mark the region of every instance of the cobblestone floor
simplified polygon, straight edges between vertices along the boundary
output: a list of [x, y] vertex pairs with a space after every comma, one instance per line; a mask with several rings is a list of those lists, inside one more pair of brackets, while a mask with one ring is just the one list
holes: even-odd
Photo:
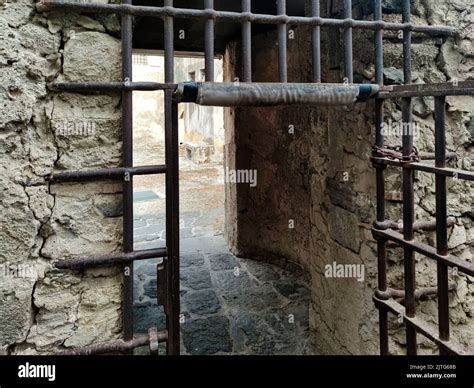
[[[219, 354], [310, 354], [310, 347], [308, 340], [308, 314], [309, 292], [307, 285], [295, 274], [265, 263], [235, 257], [229, 253], [222, 234], [214, 228], [223, 217], [223, 209], [212, 209], [204, 211], [181, 213], [182, 232], [181, 283], [181, 309], [184, 319], [182, 326], [182, 353], [198, 355]], [[142, 333], [152, 326], [164, 327], [164, 317], [161, 306], [156, 305], [156, 265], [159, 260], [136, 262], [135, 273], [135, 332]], [[154, 217], [149, 219], [144, 218], [136, 220], [136, 249], [142, 249], [164, 246], [164, 217]]]
[[[235, 257], [229, 252], [224, 240], [222, 230], [224, 223], [224, 188], [223, 165], [215, 162], [203, 165], [197, 165], [180, 157], [181, 212], [180, 216], [181, 242], [181, 310], [184, 320], [181, 327], [183, 354], [203, 355], [218, 354], [311, 354], [308, 338], [308, 319], [309, 289], [299, 276], [292, 272], [268, 264]], [[136, 177], [135, 191], [153, 191], [160, 194], [161, 199], [135, 203], [135, 249], [147, 249], [165, 246], [165, 203], [162, 176], [150, 177]], [[156, 304], [156, 265], [161, 259], [135, 262], [135, 312], [135, 332], [146, 333], [149, 327], [156, 326], [164, 329], [164, 316], [162, 308]], [[148, 145], [139, 162], [146, 164], [156, 163], [150, 157], [162, 159], [163, 144]], [[146, 354], [146, 348], [141, 348], [137, 354]]]

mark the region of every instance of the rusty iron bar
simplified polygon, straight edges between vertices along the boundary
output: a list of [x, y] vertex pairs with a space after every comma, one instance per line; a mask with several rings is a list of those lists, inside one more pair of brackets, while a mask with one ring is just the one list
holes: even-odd
[[[375, 32], [375, 72], [376, 82], [380, 87], [384, 87], [384, 77], [383, 73], [384, 67], [384, 60], [383, 41], [384, 33], [383, 29], [377, 29]], [[377, 23], [383, 22], [382, 4], [382, 0], [375, 0], [374, 9], [374, 21], [379, 22]]]
[[413, 328], [413, 330], [421, 334], [436, 344], [438, 347], [443, 349], [447, 352], [454, 355], [465, 355], [472, 354], [458, 344], [451, 341], [442, 341], [439, 337], [436, 329], [418, 317], [409, 317], [406, 313], [405, 307], [393, 299], [385, 300], [381, 300], [374, 296], [373, 298], [376, 308], [385, 310], [399, 317], [402, 317], [405, 324]]
[[406, 165], [406, 167], [414, 170], [428, 172], [433, 173], [439, 176], [449, 177], [455, 179], [463, 180], [474, 181], [474, 171], [470, 171], [445, 167], [445, 168], [433, 166], [433, 165], [426, 164], [419, 162], [411, 163]]
[[[121, 107], [122, 111], [122, 151], [123, 167], [128, 168], [133, 167], [133, 91], [124, 90], [122, 93]], [[125, 341], [131, 340], [133, 336], [133, 261], [124, 262], [123, 273], [124, 278], [123, 287], [123, 335]], [[128, 179], [124, 179], [123, 184], [123, 248], [125, 255], [133, 253], [133, 242], [134, 238], [133, 223], [133, 176], [129, 176]], [[124, 83], [132, 82], [133, 19], [131, 15], [125, 14], [121, 18], [122, 65], [122, 75]], [[131, 5], [132, 0], [122, 0], [124, 5]]]
[[166, 331], [158, 331], [155, 327], [154, 330], [150, 329], [149, 335], [138, 335], [127, 341], [121, 340], [110, 341], [79, 348], [59, 352], [58, 355], [65, 356], [83, 356], [98, 355], [112, 353], [129, 353], [137, 348], [145, 346], [150, 346], [150, 350], [154, 350], [156, 347], [156, 342], [162, 342], [166, 341], [168, 335]]
[[56, 82], [47, 84], [50, 91], [77, 92], [112, 92], [135, 91], [159, 91], [171, 89], [175, 90], [178, 86], [175, 84], [158, 83], [154, 82], [132, 82], [127, 81], [123, 82]]
[[436, 166], [420, 162], [404, 163], [400, 161], [387, 158], [383, 157], [372, 157], [371, 160], [376, 165], [388, 165], [396, 167], [403, 167], [407, 169], [413, 169], [411, 170], [421, 171], [447, 177], [450, 178], [462, 180], [473, 181], [474, 179], [474, 171], [470, 171], [452, 168], [445, 167], [445, 168], [436, 167]]
[[45, 179], [53, 183], [58, 182], [75, 182], [101, 180], [115, 180], [126, 179], [127, 176], [152, 175], [166, 173], [166, 165], [157, 165], [155, 166], [144, 166], [127, 168], [123, 167], [113, 168], [108, 168], [86, 171], [76, 171], [54, 172], [45, 176]]
[[379, 99], [390, 99], [414, 97], [426, 97], [449, 96], [465, 96], [474, 95], [474, 81], [460, 81], [456, 83], [452, 82], [447, 82], [428, 84], [395, 85], [388, 86], [384, 86], [375, 97]]
[[[168, 16], [163, 18], [164, 24], [164, 42], [165, 64], [165, 83], [174, 83], [174, 20], [172, 16]], [[173, 0], [165, 0], [164, 4], [166, 8], [167, 7], [173, 7]]]
[[344, 29], [344, 63], [345, 77], [345, 81], [349, 83], [353, 83], [353, 30], [350, 21], [354, 19], [352, 19], [352, 0], [344, 0], [344, 18], [347, 22], [346, 26]]
[[[205, 40], [204, 44], [205, 48], [205, 82], [214, 82], [215, 74], [214, 68], [215, 46], [214, 42], [215, 40], [215, 23], [213, 19], [206, 19], [205, 24]], [[205, 11], [213, 11], [214, 7], [214, 0], [204, 0]]]
[[[436, 235], [437, 254], [444, 256], [448, 255], [448, 248], [447, 225], [446, 221], [447, 213], [447, 194], [446, 177], [441, 175], [437, 174], [435, 178], [436, 192], [436, 220], [437, 224]], [[446, 264], [439, 262], [437, 264], [437, 279], [439, 291], [438, 296], [438, 314], [439, 338], [445, 341], [449, 341], [450, 337], [449, 308], [449, 289], [448, 268]], [[444, 168], [446, 165], [446, 142], [445, 123], [446, 97], [435, 97], [435, 164], [437, 168]], [[445, 355], [444, 351], [440, 348], [440, 354]]]
[[278, 26], [278, 53], [279, 75], [279, 82], [284, 83], [288, 82], [287, 67], [288, 62], [287, 53], [287, 36], [288, 32], [287, 25], [286, 4], [286, 0], [277, 0], [277, 11], [278, 15], [281, 15], [281, 20]]
[[[386, 215], [385, 206], [385, 176], [384, 171], [387, 167], [383, 165], [375, 165], [376, 171], [376, 223], [382, 223], [385, 219]], [[377, 260], [378, 282], [378, 289], [384, 291], [387, 289], [387, 270], [386, 247], [386, 240], [377, 239]], [[376, 82], [380, 87], [384, 87], [384, 82], [383, 71], [384, 67], [383, 54], [383, 37], [384, 33], [382, 29], [375, 30], [375, 72]], [[384, 101], [381, 99], [375, 99], [375, 145], [383, 149], [385, 141], [383, 133], [384, 119]], [[388, 319], [388, 315], [387, 310], [379, 309], [379, 346], [381, 355], [389, 355]], [[382, 0], [376, 0], [374, 6], [374, 20], [378, 22], [383, 22], [382, 5]]]
[[135, 251], [125, 253], [121, 252], [108, 254], [74, 258], [62, 260], [55, 263], [55, 267], [59, 269], [64, 269], [73, 270], [100, 266], [129, 263], [139, 260], [144, 260], [153, 258], [166, 257], [167, 253], [167, 248], [157, 248], [154, 249]]
[[411, 23], [397, 23], [378, 21], [333, 19], [329, 18], [262, 14], [230, 12], [228, 11], [206, 10], [176, 8], [167, 6], [163, 7], [139, 6], [124, 4], [75, 3], [64, 1], [42, 1], [37, 4], [39, 12], [57, 10], [90, 13], [105, 13], [126, 14], [134, 16], [145, 16], [161, 18], [168, 17], [190, 19], [210, 19], [224, 21], [233, 21], [240, 22], [249, 21], [253, 23], [276, 25], [280, 24], [303, 25], [342, 28], [350, 27], [357, 29], [377, 30], [382, 29], [392, 31], [413, 31], [438, 36], [455, 36], [458, 32], [457, 28], [444, 26], [430, 25], [418, 25]]
[[375, 238], [380, 238], [392, 241], [403, 247], [407, 248], [437, 261], [445, 264], [450, 267], [457, 267], [459, 271], [471, 276], [474, 276], [474, 264], [461, 259], [453, 255], [439, 255], [436, 250], [436, 249], [422, 242], [415, 240], [408, 241], [404, 239], [402, 234], [391, 229], [383, 230], [373, 229], [372, 232]]
[[[159, 279], [166, 277], [166, 281], [162, 281], [157, 295], [157, 299], [166, 299], [163, 304], [166, 316], [166, 326], [168, 330], [168, 336], [166, 346], [168, 355], [178, 355], [180, 351], [180, 331], [179, 316], [180, 312], [179, 263], [179, 153], [177, 106], [173, 101], [173, 90], [169, 89], [165, 91], [164, 109], [165, 121], [165, 162], [167, 166], [166, 183], [166, 235], [167, 259], [160, 268]], [[164, 46], [165, 68], [169, 69], [165, 74], [165, 82], [170, 83], [174, 82], [174, 58], [174, 27], [170, 22], [164, 32]], [[165, 5], [170, 9], [173, 4], [173, 0], [166, 0]], [[168, 19], [172, 19], [171, 15]]]
[[[252, 82], [252, 25], [251, 21], [247, 20], [242, 22], [242, 82]], [[242, 10], [243, 14], [250, 15], [251, 13], [251, 0], [242, 0]]]
[[[419, 156], [421, 160], [435, 160], [436, 156], [436, 154], [431, 152], [419, 152]], [[454, 152], [446, 152], [446, 159], [449, 160], [455, 159], [457, 156], [458, 155]]]
[[[374, 222], [374, 227], [379, 230], [393, 229], [399, 231], [403, 230], [403, 222], [398, 222], [390, 220], [384, 220], [380, 222], [378, 221]], [[414, 222], [413, 227], [414, 231], [432, 231], [436, 230], [437, 224], [436, 220], [426, 220], [424, 221], [418, 221]], [[447, 217], [445, 222], [447, 226], [453, 226], [456, 222], [456, 217]]]
[[[403, 237], [404, 241], [412, 241], [414, 238], [414, 175], [413, 170], [402, 167], [403, 215]], [[415, 294], [416, 282], [415, 255], [414, 251], [410, 245], [404, 245], [404, 271], [405, 293], [405, 303], [406, 315], [411, 318], [414, 318], [416, 314], [416, 305]], [[410, 158], [414, 150], [412, 124], [412, 100], [410, 97], [402, 98], [402, 121], [405, 128], [410, 128], [402, 135], [402, 152], [404, 158]], [[403, 60], [404, 84], [412, 84], [411, 39], [411, 31], [405, 30], [403, 33]], [[417, 355], [417, 344], [416, 331], [411, 325], [406, 325], [407, 355]], [[411, 5], [410, 0], [403, 0], [403, 6], [402, 19], [404, 23], [410, 23], [411, 19]]]
[[[395, 299], [399, 299], [403, 300], [405, 297], [405, 291], [391, 288], [388, 288], [384, 291], [380, 290], [376, 290], [375, 295], [378, 299], [383, 300]], [[418, 300], [424, 299], [429, 297], [438, 295], [438, 287], [424, 287], [422, 288], [418, 288], [415, 292], [415, 299]], [[457, 289], [456, 283], [452, 282], [448, 284], [448, 290], [453, 291]]]
[[[321, 83], [322, 80], [321, 75], [321, 28], [318, 24], [318, 26], [313, 26], [312, 31], [312, 52], [313, 56], [312, 60], [313, 68], [313, 83]], [[320, 17], [320, 0], [312, 0], [311, 7], [311, 17]]]
[[179, 156], [178, 111], [178, 105], [173, 100], [173, 92], [169, 90], [165, 92], [165, 155], [168, 172], [166, 176], [166, 243], [168, 251], [168, 259], [165, 266], [167, 273], [168, 297], [166, 316], [169, 335], [167, 343], [167, 351], [169, 355], [178, 355], [180, 351], [180, 324], [179, 320], [180, 310], [179, 256]]

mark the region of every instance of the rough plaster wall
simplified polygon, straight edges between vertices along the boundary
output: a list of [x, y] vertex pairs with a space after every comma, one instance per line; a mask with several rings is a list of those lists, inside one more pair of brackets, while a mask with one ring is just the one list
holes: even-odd
[[[226, 236], [235, 253], [270, 260], [295, 262], [308, 272], [312, 280], [312, 303], [310, 311], [316, 347], [322, 353], [374, 354], [378, 351], [378, 315], [373, 306], [372, 296], [376, 286], [376, 250], [370, 229], [375, 217], [375, 191], [374, 172], [369, 161], [373, 139], [373, 102], [349, 107], [328, 110], [319, 108], [231, 109], [226, 113], [226, 164], [229, 168], [258, 170], [258, 187], [250, 188], [246, 185], [226, 185]], [[440, 82], [456, 78], [460, 80], [472, 77], [472, 14], [469, 0], [453, 2], [415, 2], [415, 22], [446, 24], [462, 27], [461, 38], [450, 39], [439, 48], [434, 40], [412, 46], [416, 82]], [[472, 261], [473, 249], [473, 183], [450, 182], [449, 214], [458, 217], [456, 226], [450, 229], [450, 245], [454, 254]], [[469, 169], [473, 156], [472, 99], [449, 98], [448, 131], [448, 150], [458, 152], [457, 167]], [[450, 300], [453, 337], [466, 346], [474, 344], [473, 281], [465, 276], [451, 276], [459, 285]], [[271, 33], [254, 39], [254, 81], [277, 81], [277, 57], [276, 34]], [[310, 31], [300, 28], [295, 30], [295, 39], [288, 42], [289, 56], [289, 78], [291, 82], [310, 81]], [[373, 82], [373, 32], [354, 32], [356, 82]], [[338, 34], [325, 35], [323, 56], [326, 82], [340, 82], [342, 71], [340, 64], [342, 48]], [[420, 220], [434, 217], [434, 178], [419, 172], [416, 184], [416, 215]], [[415, 104], [415, 121], [425, 124], [416, 144], [421, 151], [434, 151], [434, 134], [431, 101], [416, 99]], [[335, 261], [339, 264], [365, 264], [365, 282], [354, 279], [331, 279], [324, 276], [325, 265]], [[401, 70], [401, 44], [385, 43], [385, 64], [388, 78], [396, 82]], [[417, 282], [420, 287], [436, 285], [435, 262], [417, 256]], [[389, 282], [392, 287], [403, 289], [403, 271], [401, 251], [389, 250]], [[239, 75], [240, 48], [234, 44], [229, 46], [226, 58], [226, 78], [231, 79]], [[403, 327], [394, 319], [391, 326], [391, 350], [402, 353], [405, 340]], [[419, 304], [420, 314], [432, 324], [437, 322], [436, 299]], [[400, 175], [397, 171], [388, 173], [388, 191], [400, 192]], [[387, 104], [387, 118], [397, 122], [401, 120], [400, 105]], [[401, 203], [388, 203], [388, 213], [391, 219], [399, 220]], [[421, 353], [434, 353], [435, 347], [419, 335]], [[434, 245], [434, 234], [416, 236]], [[397, 11], [396, 2], [386, 1], [384, 7]], [[389, 144], [401, 144], [401, 137], [387, 138]], [[354, 17], [365, 17], [361, 9], [355, 9]], [[289, 219], [295, 220], [295, 229], [288, 229]], [[295, 135], [288, 134], [288, 125], [294, 125]], [[399, 20], [399, 15], [387, 15], [387, 19]]]
[[[121, 275], [118, 269], [99, 269], [79, 271], [60, 271], [53, 268], [52, 263], [65, 257], [109, 252], [120, 249], [121, 233], [121, 185], [108, 183], [68, 184], [49, 185], [42, 177], [54, 170], [75, 170], [119, 165], [121, 158], [119, 97], [115, 95], [88, 95], [48, 93], [46, 83], [55, 79], [67, 81], [120, 80], [120, 25], [117, 18], [105, 16], [95, 19], [86, 16], [37, 13], [32, 0], [8, 1], [0, 0], [0, 145], [2, 157], [0, 163], [0, 262], [2, 269], [0, 276], [0, 353], [19, 354], [49, 353], [64, 347], [87, 344], [118, 337], [121, 331]], [[21, 277], [11, 271], [27, 267], [29, 277]]]

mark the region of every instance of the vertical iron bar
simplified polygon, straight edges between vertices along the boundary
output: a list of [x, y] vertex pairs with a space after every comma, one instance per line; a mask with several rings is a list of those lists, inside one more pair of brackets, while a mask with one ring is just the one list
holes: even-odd
[[[447, 199], [446, 176], [436, 175], [436, 231], [437, 253], [441, 255], [448, 255], [447, 227]], [[448, 341], [450, 337], [449, 310], [448, 269], [446, 265], [438, 262], [437, 267], [438, 299], [438, 311], [439, 335], [441, 340]], [[435, 166], [442, 168], [446, 166], [446, 142], [445, 121], [446, 97], [435, 97]], [[446, 354], [441, 348], [439, 354]]]
[[[168, 288], [167, 293], [166, 315], [168, 332], [167, 347], [167, 355], [177, 355], [180, 351], [180, 325], [179, 321], [180, 307], [179, 282], [179, 187], [177, 109], [172, 100], [174, 93], [170, 90], [165, 90], [165, 156], [167, 169], [166, 178], [166, 243], [168, 254], [165, 264]], [[172, 17], [165, 17], [164, 41], [165, 53], [165, 82], [170, 83], [174, 82], [174, 22]], [[165, 5], [173, 6], [173, 0], [165, 0]]]
[[[242, 82], [252, 82], [252, 53], [251, 49], [252, 41], [251, 30], [252, 32], [252, 26], [250, 21], [244, 21], [242, 24], [242, 59], [243, 65]], [[242, 0], [242, 13], [251, 13], [251, 0]]]
[[[353, 34], [352, 27], [346, 27], [344, 31], [344, 54], [345, 76], [349, 83], [353, 83]], [[344, 0], [344, 18], [349, 21], [352, 17], [352, 0]]]
[[[385, 220], [385, 190], [384, 171], [386, 166], [379, 164], [376, 167], [377, 215], [377, 221], [382, 222]], [[378, 289], [385, 292], [387, 288], [387, 280], [386, 273], [387, 269], [386, 258], [386, 240], [377, 240], [378, 264]], [[376, 81], [379, 86], [383, 86], [383, 29], [378, 29], [375, 33], [375, 71]], [[389, 355], [388, 334], [388, 312], [383, 309], [379, 309], [379, 321], [380, 351], [381, 355]], [[384, 100], [378, 98], [375, 102], [376, 146], [380, 148], [384, 147], [384, 137], [382, 132], [384, 124]], [[375, 5], [374, 20], [379, 21], [383, 20], [382, 9], [382, 0], [375, 0]]]
[[[404, 240], [414, 240], [414, 176], [413, 170], [407, 168], [403, 168], [403, 218]], [[407, 317], [414, 317], [416, 313], [415, 288], [415, 255], [412, 249], [404, 248], [405, 297], [405, 306]], [[413, 152], [412, 110], [412, 98], [403, 98], [402, 103], [403, 139], [403, 157], [409, 160]], [[411, 69], [411, 31], [404, 29], [403, 36], [403, 47], [404, 81], [405, 84], [410, 84], [412, 80]], [[407, 355], [416, 355], [417, 351], [417, 345], [416, 330], [412, 327], [406, 324]], [[411, 7], [410, 0], [404, 0], [403, 7], [403, 23], [410, 23], [411, 17]]]
[[[286, 83], [288, 79], [287, 74], [287, 23], [280, 23], [278, 26], [278, 34], [279, 56], [279, 82]], [[277, 13], [280, 15], [286, 15], [286, 0], [277, 0]]]
[[[205, 82], [214, 82], [214, 60], [215, 52], [214, 47], [215, 31], [214, 33], [215, 21], [212, 19], [207, 19], [205, 25]], [[214, 0], [205, 0], [205, 9], [214, 9]]]
[[[170, 83], [174, 82], [174, 21], [173, 17], [163, 17], [164, 25], [164, 41], [165, 63], [165, 82]], [[173, 5], [173, 0], [165, 0], [164, 5], [172, 7]]]
[[[313, 83], [321, 83], [321, 26], [314, 26], [312, 30], [312, 42], [313, 64]], [[320, 17], [320, 0], [312, 0], [312, 17]]]
[[[384, 68], [383, 61], [384, 54], [383, 47], [383, 36], [384, 32], [383, 29], [377, 29], [375, 33], [375, 59], [376, 83], [381, 86], [383, 86], [383, 72]], [[375, 4], [374, 21], [383, 21], [382, 6], [382, 0], [375, 0]]]
[[[122, 139], [123, 167], [133, 167], [133, 91], [122, 91]], [[129, 175], [123, 182], [123, 249], [125, 253], [133, 252], [133, 176]], [[127, 341], [133, 339], [133, 262], [125, 263], [124, 270], [123, 299], [123, 339]], [[133, 20], [131, 15], [122, 15], [121, 20], [122, 62], [122, 74], [124, 81], [132, 81], [132, 26]], [[123, 4], [131, 4], [131, 0], [123, 0]]]
[[173, 90], [165, 90], [165, 155], [167, 168], [166, 181], [166, 237], [168, 253], [167, 260], [168, 283], [169, 287], [168, 292], [168, 311], [167, 316], [168, 338], [167, 349], [169, 355], [175, 355], [179, 354], [180, 348], [180, 327], [179, 318], [180, 310], [179, 277], [179, 164], [178, 115], [177, 104], [173, 102]]

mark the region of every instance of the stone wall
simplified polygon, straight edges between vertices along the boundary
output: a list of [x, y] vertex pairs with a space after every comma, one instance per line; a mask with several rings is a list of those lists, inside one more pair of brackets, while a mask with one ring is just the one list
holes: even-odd
[[[228, 169], [257, 169], [258, 185], [254, 189], [244, 184], [226, 184], [226, 236], [234, 254], [272, 261], [284, 265], [299, 266], [312, 280], [312, 296], [310, 318], [317, 351], [321, 353], [342, 354], [374, 354], [378, 352], [378, 315], [373, 305], [372, 296], [376, 286], [376, 247], [370, 231], [375, 215], [375, 175], [369, 160], [374, 137], [373, 120], [374, 104], [370, 102], [342, 108], [252, 108], [227, 110], [225, 160]], [[457, 26], [462, 30], [460, 36], [441, 44], [434, 39], [413, 46], [414, 82], [439, 82], [472, 78], [472, 7], [468, 0], [443, 2], [417, 1], [414, 5], [414, 22]], [[467, 260], [472, 260], [474, 248], [473, 208], [474, 198], [473, 184], [452, 180], [449, 184], [449, 215], [456, 216], [456, 225], [449, 230], [449, 243], [452, 253]], [[448, 98], [448, 151], [457, 151], [458, 157], [452, 165], [470, 170], [474, 147], [472, 128], [474, 113], [472, 98]], [[465, 346], [474, 344], [474, 285], [471, 278], [451, 273], [450, 278], [459, 285], [450, 298], [452, 332], [455, 339]], [[304, 28], [293, 29], [294, 38], [288, 41], [290, 82], [311, 82], [310, 30]], [[276, 33], [269, 32], [254, 39], [254, 81], [275, 82], [278, 74]], [[355, 82], [374, 82], [373, 49], [373, 32], [354, 31]], [[341, 61], [343, 47], [339, 31], [325, 30], [323, 42], [324, 82], [341, 82], [343, 71]], [[421, 130], [415, 144], [421, 151], [434, 151], [433, 101], [429, 99], [415, 99], [415, 120]], [[418, 172], [416, 179], [416, 219], [430, 219], [434, 217], [434, 177]], [[386, 82], [399, 83], [402, 72], [401, 55], [402, 46], [395, 38], [385, 41]], [[325, 274], [327, 266], [334, 264], [360, 264], [365, 270], [364, 282], [353, 278], [328, 278]], [[389, 286], [403, 290], [403, 268], [401, 250], [389, 249]], [[417, 285], [422, 286], [436, 286], [436, 266], [433, 261], [417, 256]], [[240, 72], [240, 46], [234, 42], [227, 49], [225, 75], [227, 80], [233, 80]], [[392, 352], [402, 352], [405, 341], [403, 327], [393, 318], [390, 329]], [[436, 325], [436, 299], [421, 302], [418, 309], [423, 318]], [[388, 192], [394, 192], [393, 199], [399, 197], [401, 180], [398, 170], [387, 170]], [[401, 121], [401, 106], [396, 102], [387, 104], [387, 124]], [[398, 2], [385, 1], [386, 20], [400, 20]], [[401, 203], [388, 201], [388, 215], [393, 221], [401, 218]], [[369, 3], [362, 2], [354, 11], [354, 18], [371, 17]], [[433, 353], [436, 347], [419, 336], [420, 353]], [[427, 233], [416, 237], [435, 245], [434, 233]], [[387, 137], [387, 144], [401, 145], [401, 136]]]
[[66, 257], [119, 251], [122, 231], [121, 206], [121, 184], [108, 183], [66, 184], [48, 184], [43, 177], [53, 171], [86, 169], [121, 165], [120, 122], [120, 97], [116, 95], [89, 95], [49, 93], [46, 84], [52, 80], [75, 81], [117, 81], [121, 79], [120, 52], [120, 22], [115, 16], [88, 17], [70, 14], [45, 14], [37, 12], [32, 0], [0, 0], [0, 146], [2, 157], [0, 163], [0, 266], [0, 353], [5, 354], [44, 354], [68, 347], [121, 337], [121, 275], [118, 269], [99, 269], [79, 271], [58, 271], [51, 264]]

